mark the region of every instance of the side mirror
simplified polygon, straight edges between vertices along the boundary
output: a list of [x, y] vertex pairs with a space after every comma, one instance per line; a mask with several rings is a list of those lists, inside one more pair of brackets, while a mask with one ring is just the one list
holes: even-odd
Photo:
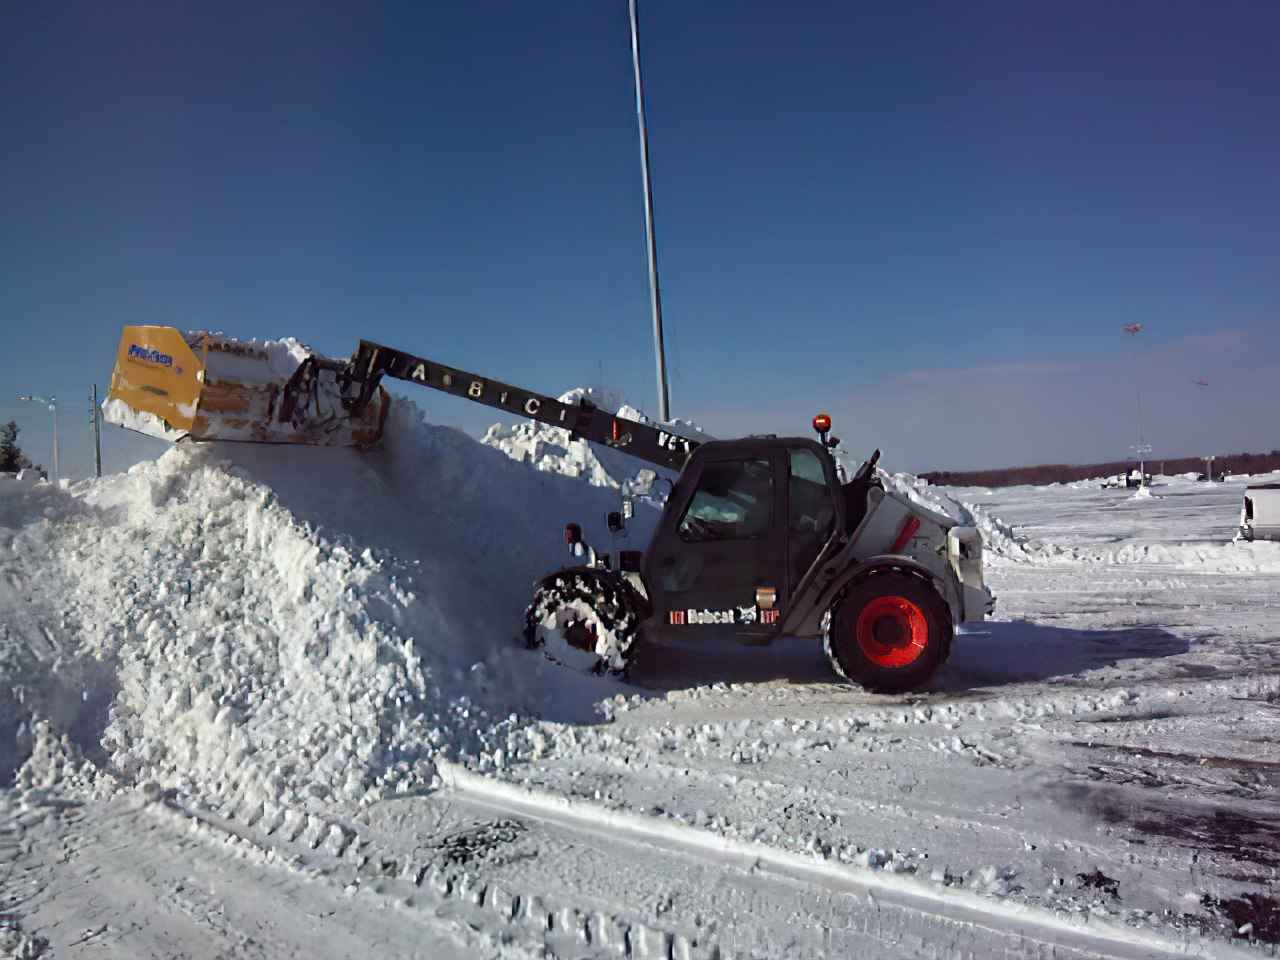
[[624, 529], [624, 525], [622, 513], [614, 511], [607, 514], [607, 523], [609, 531], [615, 534], [620, 532]]

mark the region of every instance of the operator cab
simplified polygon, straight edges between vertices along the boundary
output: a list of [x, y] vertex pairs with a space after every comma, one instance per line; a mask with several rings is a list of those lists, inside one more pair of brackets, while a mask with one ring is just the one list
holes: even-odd
[[[781, 637], [822, 638], [823, 652], [836, 674], [878, 692], [898, 692], [921, 687], [947, 658], [957, 622], [989, 614], [992, 599], [982, 582], [980, 534], [884, 490], [875, 473], [878, 450], [846, 481], [831, 452], [830, 418], [823, 414], [813, 420], [818, 439], [763, 436], [702, 443], [689, 451], [678, 480], [673, 484], [646, 553], [622, 551], [617, 573], [587, 548], [587, 565], [562, 570], [541, 580], [526, 614], [525, 641], [559, 663], [576, 663], [595, 672], [625, 673], [642, 638], [661, 645], [704, 646], [728, 637], [750, 644], [768, 644]], [[622, 489], [624, 510], [609, 517], [610, 531], [621, 532], [628, 499], [638, 488], [626, 483]], [[573, 546], [579, 531], [571, 525], [567, 537]]]
[[[829, 438], [830, 418], [823, 414], [813, 420], [820, 439], [764, 437], [705, 442], [695, 450], [675, 486], [646, 555], [644, 574], [654, 611], [652, 635], [665, 642], [677, 642], [712, 635], [734, 635], [747, 642], [767, 642], [777, 635], [790, 601], [821, 557], [829, 556], [850, 530], [849, 519], [866, 511], [865, 477], [842, 485], [830, 450], [838, 441]], [[849, 487], [862, 489], [861, 505]]]

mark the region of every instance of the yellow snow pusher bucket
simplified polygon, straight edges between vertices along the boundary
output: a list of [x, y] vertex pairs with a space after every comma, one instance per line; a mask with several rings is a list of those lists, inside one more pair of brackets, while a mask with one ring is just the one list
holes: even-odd
[[391, 399], [382, 388], [359, 411], [352, 411], [342, 398], [341, 381], [345, 364], [319, 356], [295, 340], [246, 342], [200, 331], [185, 334], [167, 326], [125, 326], [103, 411], [106, 421], [168, 441], [237, 441], [366, 447], [379, 441]]

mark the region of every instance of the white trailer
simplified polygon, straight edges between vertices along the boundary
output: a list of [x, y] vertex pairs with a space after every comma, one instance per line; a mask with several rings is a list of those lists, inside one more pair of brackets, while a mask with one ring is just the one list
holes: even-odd
[[1280, 540], [1280, 482], [1265, 483], [1248, 485], [1245, 490], [1241, 516], [1240, 534], [1244, 539], [1251, 540], [1257, 539]]

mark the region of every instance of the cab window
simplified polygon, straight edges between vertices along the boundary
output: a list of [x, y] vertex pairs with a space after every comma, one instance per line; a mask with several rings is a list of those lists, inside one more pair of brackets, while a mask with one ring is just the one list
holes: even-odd
[[829, 533], [835, 517], [834, 505], [822, 465], [815, 453], [806, 449], [790, 450], [790, 494], [789, 527], [792, 532], [810, 532], [824, 536]]
[[794, 587], [808, 570], [831, 535], [836, 516], [834, 503], [821, 462], [813, 451], [806, 449], [789, 450], [789, 479], [788, 542], [790, 582]]
[[771, 462], [766, 458], [731, 461], [714, 461], [706, 464], [700, 477], [697, 488], [677, 528], [678, 536], [686, 542], [696, 542], [753, 538], [767, 534], [770, 527], [773, 507], [773, 479]]

